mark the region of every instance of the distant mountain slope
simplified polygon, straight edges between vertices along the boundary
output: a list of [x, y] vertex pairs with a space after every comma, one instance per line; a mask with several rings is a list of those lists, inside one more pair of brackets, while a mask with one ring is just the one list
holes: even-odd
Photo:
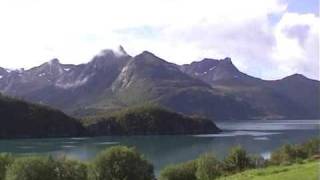
[[299, 119], [308, 118], [315, 119], [320, 118], [320, 85], [319, 81], [312, 80], [297, 74], [275, 81], [268, 81], [252, 77], [239, 71], [232, 63], [230, 57], [222, 60], [207, 59], [189, 64], [183, 65], [180, 68], [182, 71], [211, 85], [214, 89], [219, 90], [243, 100], [247, 102], [262, 113], [259, 118], [272, 118], [279, 119], [288, 118]]
[[53, 137], [78, 136], [83, 134], [84, 130], [80, 122], [74, 119], [69, 117], [62, 112], [45, 107], [33, 104], [26, 103], [26, 102], [14, 99], [0, 95], [0, 124], [1, 122], [0, 131], [0, 138], [22, 138], [33, 137], [31, 138], [40, 137]]
[[127, 54], [120, 46], [118, 50], [105, 50], [98, 54], [88, 64], [72, 65], [64, 65], [55, 59], [38, 67], [27, 70], [19, 70], [11, 71], [0, 67], [0, 92], [7, 95], [19, 97], [29, 101], [45, 104], [58, 108], [69, 114], [80, 116], [85, 116], [99, 113], [103, 113], [143, 104], [156, 104], [164, 106], [174, 111], [190, 115], [201, 115], [215, 120], [242, 119], [315, 119], [320, 118], [319, 101], [319, 81], [311, 80], [299, 75], [292, 76], [276, 81], [267, 81], [247, 75], [234, 66], [230, 58], [220, 60], [208, 59], [180, 66], [166, 61], [146, 51], [134, 57]]
[[153, 103], [162, 105], [175, 111], [190, 115], [198, 114], [215, 119], [235, 119], [240, 118], [244, 119], [249, 118], [250, 115], [254, 115], [255, 111], [246, 103], [216, 92], [207, 84], [189, 76], [181, 71], [175, 64], [169, 63], [149, 52], [144, 52], [135, 57], [125, 66], [117, 79], [113, 84], [112, 89], [117, 99], [127, 106], [130, 106], [145, 103]]

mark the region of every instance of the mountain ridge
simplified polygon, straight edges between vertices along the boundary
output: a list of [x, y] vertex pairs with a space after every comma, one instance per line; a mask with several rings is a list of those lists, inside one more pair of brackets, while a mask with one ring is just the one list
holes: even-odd
[[[201, 61], [193, 62], [189, 64], [181, 65], [174, 64], [158, 57], [149, 51], [145, 51], [133, 57], [128, 54], [121, 45], [117, 50], [104, 50], [93, 58], [88, 63], [76, 65], [68, 64], [61, 64], [58, 59], [54, 59], [37, 67], [26, 70], [10, 71], [0, 67], [0, 92], [12, 96], [21, 98], [33, 102], [45, 104], [61, 109], [70, 114], [83, 111], [83, 114], [110, 111], [146, 103], [159, 104], [175, 111], [189, 115], [200, 115], [215, 119], [262, 119], [277, 118], [281, 119], [294, 118], [319, 118], [318, 108], [320, 108], [318, 95], [320, 85], [319, 81], [309, 79], [302, 75], [295, 74], [278, 80], [264, 80], [250, 76], [242, 72], [234, 65], [229, 57], [220, 60], [206, 58]], [[301, 93], [292, 88], [300, 87]]]

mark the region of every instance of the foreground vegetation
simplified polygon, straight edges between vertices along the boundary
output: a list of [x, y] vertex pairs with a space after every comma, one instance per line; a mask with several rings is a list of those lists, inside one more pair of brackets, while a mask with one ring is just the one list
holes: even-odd
[[[296, 145], [292, 145], [288, 144], [284, 145], [272, 153], [270, 160], [266, 160], [259, 156], [248, 155], [246, 151], [239, 146], [231, 149], [228, 156], [220, 162], [213, 154], [206, 154], [201, 156], [195, 160], [180, 164], [169, 166], [162, 170], [160, 177], [160, 180], [202, 180], [225, 179], [235, 179], [245, 177], [244, 179], [251, 179], [250, 172], [253, 177], [252, 172], [257, 172], [269, 174], [277, 172], [272, 170], [280, 169], [293, 164], [300, 164], [308, 160], [316, 159], [320, 154], [320, 139], [312, 139], [305, 143]], [[313, 176], [312, 174], [320, 175], [314, 168], [315, 164], [310, 164], [311, 168], [309, 165], [305, 165], [306, 171], [302, 170], [300, 172], [292, 171], [291, 174], [296, 173], [302, 180]], [[248, 173], [237, 175], [233, 175], [247, 170], [249, 170]], [[314, 170], [315, 172], [309, 175], [308, 173]], [[282, 176], [287, 176], [283, 171]], [[291, 167], [294, 168], [299, 165], [293, 166]], [[315, 180], [318, 178], [310, 178]], [[250, 169], [256, 169], [251, 171]]]
[[153, 166], [146, 160], [134, 149], [121, 146], [116, 146], [100, 153], [95, 160], [89, 163], [84, 163], [79, 161], [64, 159], [66, 158], [56, 159], [44, 156], [14, 158], [13, 156], [6, 154], [0, 155], [0, 180], [107, 180], [111, 179], [116, 180], [150, 180], [154, 179]]
[[[239, 146], [231, 149], [228, 156], [224, 160], [219, 160], [211, 153], [201, 155], [198, 159], [181, 164], [168, 166], [161, 171], [159, 180], [202, 180], [225, 179], [315, 179], [319, 176], [318, 167], [318, 162], [312, 162], [312, 159], [316, 158], [319, 154], [320, 139], [315, 139], [299, 145], [285, 145], [273, 152], [270, 160], [265, 160], [258, 156], [250, 156], [244, 149]], [[99, 180], [155, 180], [153, 165], [134, 149], [122, 146], [114, 146], [100, 153], [93, 161], [84, 163], [79, 161], [71, 160], [64, 158], [56, 158], [45, 156], [23, 157], [14, 157], [9, 154], [4, 154], [0, 155], [0, 180]]]
[[244, 172], [229, 176], [220, 178], [219, 180], [318, 180], [320, 176], [320, 172], [319, 169], [320, 165], [319, 161], [306, 161], [304, 162], [303, 162], [291, 165], [270, 166], [270, 167], [258, 169], [244, 171]]

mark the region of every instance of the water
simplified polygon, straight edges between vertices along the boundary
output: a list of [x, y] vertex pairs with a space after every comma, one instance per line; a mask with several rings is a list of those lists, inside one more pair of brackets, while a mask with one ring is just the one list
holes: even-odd
[[66, 157], [82, 160], [92, 160], [98, 152], [114, 145], [121, 145], [134, 146], [148, 159], [154, 164], [155, 168], [156, 174], [165, 166], [170, 164], [182, 162], [196, 158], [201, 154], [207, 152], [213, 152], [219, 158], [223, 158], [231, 146], [241, 145], [253, 154], [259, 154], [267, 158], [269, 157], [271, 151], [285, 143], [298, 143], [303, 142], [313, 137], [319, 137], [320, 120], [298, 120], [282, 121], [258, 121], [236, 122], [218, 122], [217, 125], [225, 131], [219, 134], [215, 134], [176, 136], [145, 136], [123, 137], [106, 137], [84, 138], [31, 139], [0, 140], [0, 152], [8, 152], [20, 155], [45, 154], [50, 154], [56, 156], [68, 156]]

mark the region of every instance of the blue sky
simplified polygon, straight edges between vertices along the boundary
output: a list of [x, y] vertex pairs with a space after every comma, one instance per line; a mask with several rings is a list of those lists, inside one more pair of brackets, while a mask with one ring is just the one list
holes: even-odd
[[285, 1], [288, 3], [288, 10], [289, 12], [306, 13], [311, 13], [320, 15], [319, 14], [319, 1], [317, 0], [289, 0]]
[[0, 5], [0, 66], [8, 68], [29, 68], [40, 64], [53, 58], [59, 58], [62, 63], [84, 63], [90, 61], [92, 57], [103, 49], [114, 48], [122, 44], [128, 53], [134, 56], [145, 50], [151, 51], [157, 55], [171, 62], [182, 64], [207, 58], [221, 59], [228, 56], [239, 69], [251, 75], [266, 79], [277, 79], [297, 72], [314, 79], [319, 79], [319, 2], [315, 0], [211, 0], [83, 0], [54, 0], [1, 0]]

